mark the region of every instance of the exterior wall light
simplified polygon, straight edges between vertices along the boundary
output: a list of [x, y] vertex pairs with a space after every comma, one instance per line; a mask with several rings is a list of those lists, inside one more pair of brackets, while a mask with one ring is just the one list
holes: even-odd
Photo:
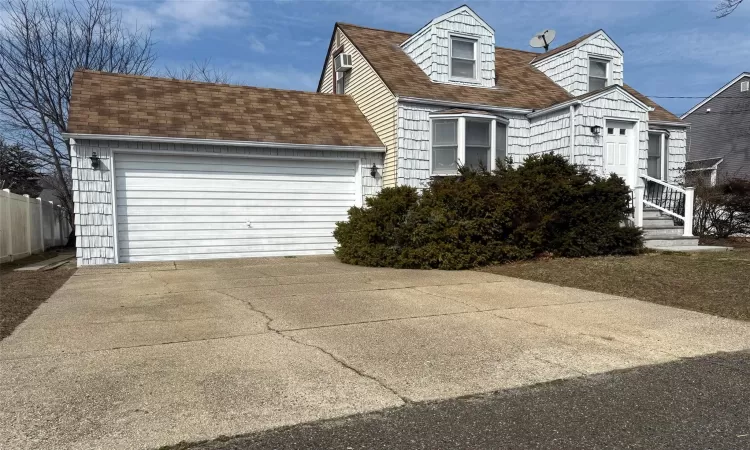
[[370, 175], [374, 178], [376, 178], [378, 174], [378, 169], [375, 163], [373, 163], [373, 164], [370, 171]]
[[93, 170], [98, 170], [100, 167], [101, 161], [96, 152], [93, 152], [91, 157], [89, 158], [91, 161], [91, 166]]
[[597, 125], [590, 127], [591, 132], [595, 135], [600, 135], [602, 130], [602, 127], [598, 125]]

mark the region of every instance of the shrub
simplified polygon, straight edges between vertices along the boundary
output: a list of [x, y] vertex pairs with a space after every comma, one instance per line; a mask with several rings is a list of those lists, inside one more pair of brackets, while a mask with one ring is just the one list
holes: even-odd
[[750, 234], [750, 180], [740, 179], [730, 179], [712, 187], [710, 183], [700, 180], [695, 185], [694, 231], [699, 237], [711, 236], [719, 238], [725, 238], [738, 234]]
[[629, 190], [622, 180], [615, 176], [603, 180], [583, 168], [569, 164], [562, 156], [545, 155], [528, 158], [519, 169], [498, 164], [499, 168], [492, 173], [482, 170], [461, 169], [459, 176], [433, 178], [420, 195], [414, 187], [384, 188], [378, 196], [369, 198], [363, 208], [350, 208], [348, 221], [338, 223], [334, 235], [340, 246], [334, 251], [341, 261], [353, 264], [410, 268], [460, 269], [529, 258], [545, 253], [571, 257], [610, 254], [630, 254], [638, 252], [642, 246], [640, 231], [630, 226], [623, 226], [629, 214]]

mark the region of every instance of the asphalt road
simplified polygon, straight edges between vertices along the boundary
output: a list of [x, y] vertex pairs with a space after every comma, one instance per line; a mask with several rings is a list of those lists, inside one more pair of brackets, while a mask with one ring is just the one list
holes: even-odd
[[588, 449], [617, 448], [670, 449], [750, 449], [750, 352], [726, 353], [621, 371], [488, 394], [434, 402], [411, 403], [400, 408], [285, 428], [179, 447], [217, 450], [242, 449], [410, 449]]

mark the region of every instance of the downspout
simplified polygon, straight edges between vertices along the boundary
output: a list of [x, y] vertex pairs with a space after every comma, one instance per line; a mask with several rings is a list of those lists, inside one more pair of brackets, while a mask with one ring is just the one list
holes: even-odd
[[571, 103], [570, 108], [570, 149], [569, 162], [574, 162], [574, 157], [575, 141], [574, 143], [575, 135], [575, 125], [574, 121], [575, 117], [575, 105]]

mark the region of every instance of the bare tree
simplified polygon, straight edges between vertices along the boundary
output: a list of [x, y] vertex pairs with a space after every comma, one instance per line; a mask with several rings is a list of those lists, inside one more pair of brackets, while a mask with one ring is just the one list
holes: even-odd
[[228, 73], [222, 70], [212, 68], [210, 58], [203, 61], [193, 61], [187, 66], [177, 70], [166, 68], [164, 75], [165, 77], [180, 80], [189, 80], [213, 83], [230, 83], [231, 79]]
[[742, 0], [721, 0], [714, 9], [717, 18], [722, 18], [727, 16], [733, 13], [738, 6], [744, 1]]
[[[155, 59], [150, 32], [129, 29], [123, 25], [120, 14], [112, 8], [109, 0], [69, 0], [63, 4], [49, 0], [1, 0], [6, 13], [4, 27], [0, 27], [0, 126], [26, 148], [33, 150], [42, 163], [58, 192], [62, 204], [69, 212], [73, 211], [70, 170], [71, 160], [69, 143], [61, 137], [67, 131], [68, 113], [73, 73], [77, 68], [131, 74], [146, 74], [151, 68]], [[73, 226], [73, 215], [69, 214]]]

